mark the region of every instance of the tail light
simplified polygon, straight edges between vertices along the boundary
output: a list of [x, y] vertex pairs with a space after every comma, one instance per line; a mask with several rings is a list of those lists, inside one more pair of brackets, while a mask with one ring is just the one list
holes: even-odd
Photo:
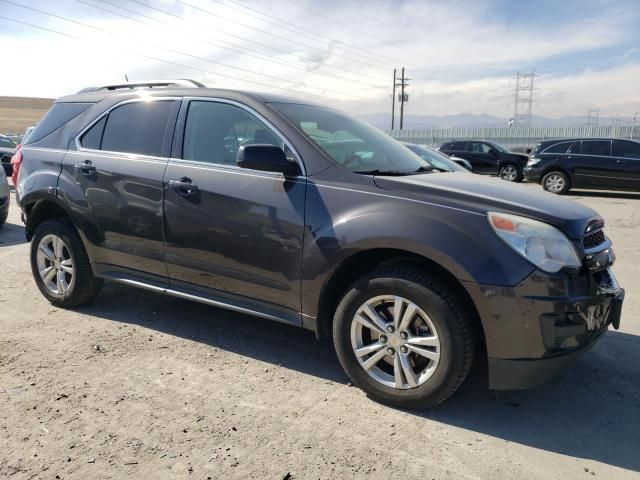
[[12, 172], [12, 176], [11, 176], [14, 187], [17, 187], [17, 183], [18, 175], [22, 158], [21, 145], [18, 145], [16, 149], [15, 153], [11, 159]]

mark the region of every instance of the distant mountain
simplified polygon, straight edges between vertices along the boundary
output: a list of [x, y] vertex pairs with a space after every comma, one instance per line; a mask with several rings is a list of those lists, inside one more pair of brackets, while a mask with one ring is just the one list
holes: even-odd
[[[506, 127], [509, 119], [486, 114], [461, 113], [450, 115], [439, 116], [431, 115], [405, 115], [403, 128], [410, 129], [445, 128], [468, 127]], [[587, 125], [589, 119], [585, 116], [567, 116], [559, 118], [552, 118], [536, 115], [532, 115], [532, 127], [547, 127], [578, 126]], [[377, 127], [385, 130], [390, 128], [391, 118], [390, 113], [373, 113], [360, 115], [359, 117]], [[631, 124], [634, 120], [630, 117], [600, 117], [597, 125], [611, 125], [615, 122], [619, 124]], [[396, 115], [395, 128], [399, 128], [399, 119]]]

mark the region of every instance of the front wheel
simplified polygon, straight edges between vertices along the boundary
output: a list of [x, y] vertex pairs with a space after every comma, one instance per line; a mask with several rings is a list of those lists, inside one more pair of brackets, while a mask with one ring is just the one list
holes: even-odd
[[500, 169], [499, 174], [500, 178], [507, 181], [515, 182], [519, 182], [523, 180], [523, 175], [520, 171], [516, 165], [510, 164], [506, 164], [508, 165], [503, 165]]
[[82, 241], [73, 224], [68, 219], [52, 219], [44, 222], [37, 227], [31, 242], [31, 253], [30, 258], [33, 277], [42, 294], [54, 305], [64, 307], [73, 307], [90, 301], [100, 291], [103, 281], [95, 277], [92, 272], [90, 262]]
[[433, 407], [444, 401], [458, 389], [470, 370], [473, 357], [474, 345], [471, 325], [452, 292], [434, 277], [408, 269], [385, 269], [373, 273], [356, 281], [342, 299], [335, 314], [333, 330], [335, 348], [341, 364], [353, 382], [374, 399], [397, 407], [408, 408]]
[[543, 189], [552, 193], [559, 194], [563, 194], [567, 192], [570, 188], [570, 183], [568, 178], [566, 174], [562, 172], [558, 171], [553, 171], [548, 173], [543, 177], [542, 182]]

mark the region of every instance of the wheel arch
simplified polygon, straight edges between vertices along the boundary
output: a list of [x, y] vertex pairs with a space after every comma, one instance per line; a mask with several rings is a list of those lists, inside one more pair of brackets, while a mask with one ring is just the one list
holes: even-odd
[[350, 285], [362, 276], [382, 267], [402, 267], [419, 270], [436, 276], [451, 289], [457, 300], [461, 302], [462, 309], [469, 315], [474, 329], [475, 338], [484, 343], [484, 331], [479, 314], [471, 297], [461, 282], [447, 269], [435, 261], [417, 253], [395, 248], [373, 248], [355, 253], [347, 257], [336, 267], [323, 284], [319, 296], [315, 326], [316, 336], [321, 339], [330, 337], [335, 312], [341, 299]]
[[26, 215], [25, 235], [28, 241], [31, 240], [35, 231], [40, 224], [45, 221], [54, 218], [67, 218], [71, 220], [71, 216], [68, 211], [57, 202], [48, 198], [40, 198], [24, 205], [24, 211]]

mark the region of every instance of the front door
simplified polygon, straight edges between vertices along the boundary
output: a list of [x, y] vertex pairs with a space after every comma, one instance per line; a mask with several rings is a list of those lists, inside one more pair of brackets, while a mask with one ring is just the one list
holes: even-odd
[[78, 150], [68, 152], [64, 160], [60, 181], [79, 187], [67, 190], [68, 200], [87, 225], [78, 225], [86, 238], [86, 244], [93, 262], [100, 268], [108, 270], [114, 268], [131, 270], [133, 274], [151, 274], [166, 282], [166, 269], [163, 256], [163, 221], [162, 212], [163, 176], [167, 165], [170, 146], [169, 120], [177, 115], [177, 103], [175, 99], [150, 99], [145, 101], [129, 101], [117, 106], [101, 117], [80, 136]]
[[[178, 121], [176, 141], [180, 147], [176, 159], [170, 159], [165, 176], [165, 201], [166, 261], [171, 284], [175, 288], [190, 290], [262, 312], [286, 308], [293, 322], [299, 322], [300, 300], [300, 285], [306, 180], [303, 176], [289, 179], [278, 173], [249, 170], [238, 167], [234, 161], [240, 145], [269, 144], [283, 146], [289, 155], [296, 156], [285, 144], [281, 136], [254, 112], [242, 106], [225, 102], [193, 99], [183, 105]], [[277, 314], [286, 321], [286, 314]]]
[[470, 142], [468, 143], [470, 151], [472, 167], [474, 172], [486, 174], [494, 174], [498, 173], [498, 161], [495, 153], [490, 153], [494, 150], [489, 144], [482, 142]]

